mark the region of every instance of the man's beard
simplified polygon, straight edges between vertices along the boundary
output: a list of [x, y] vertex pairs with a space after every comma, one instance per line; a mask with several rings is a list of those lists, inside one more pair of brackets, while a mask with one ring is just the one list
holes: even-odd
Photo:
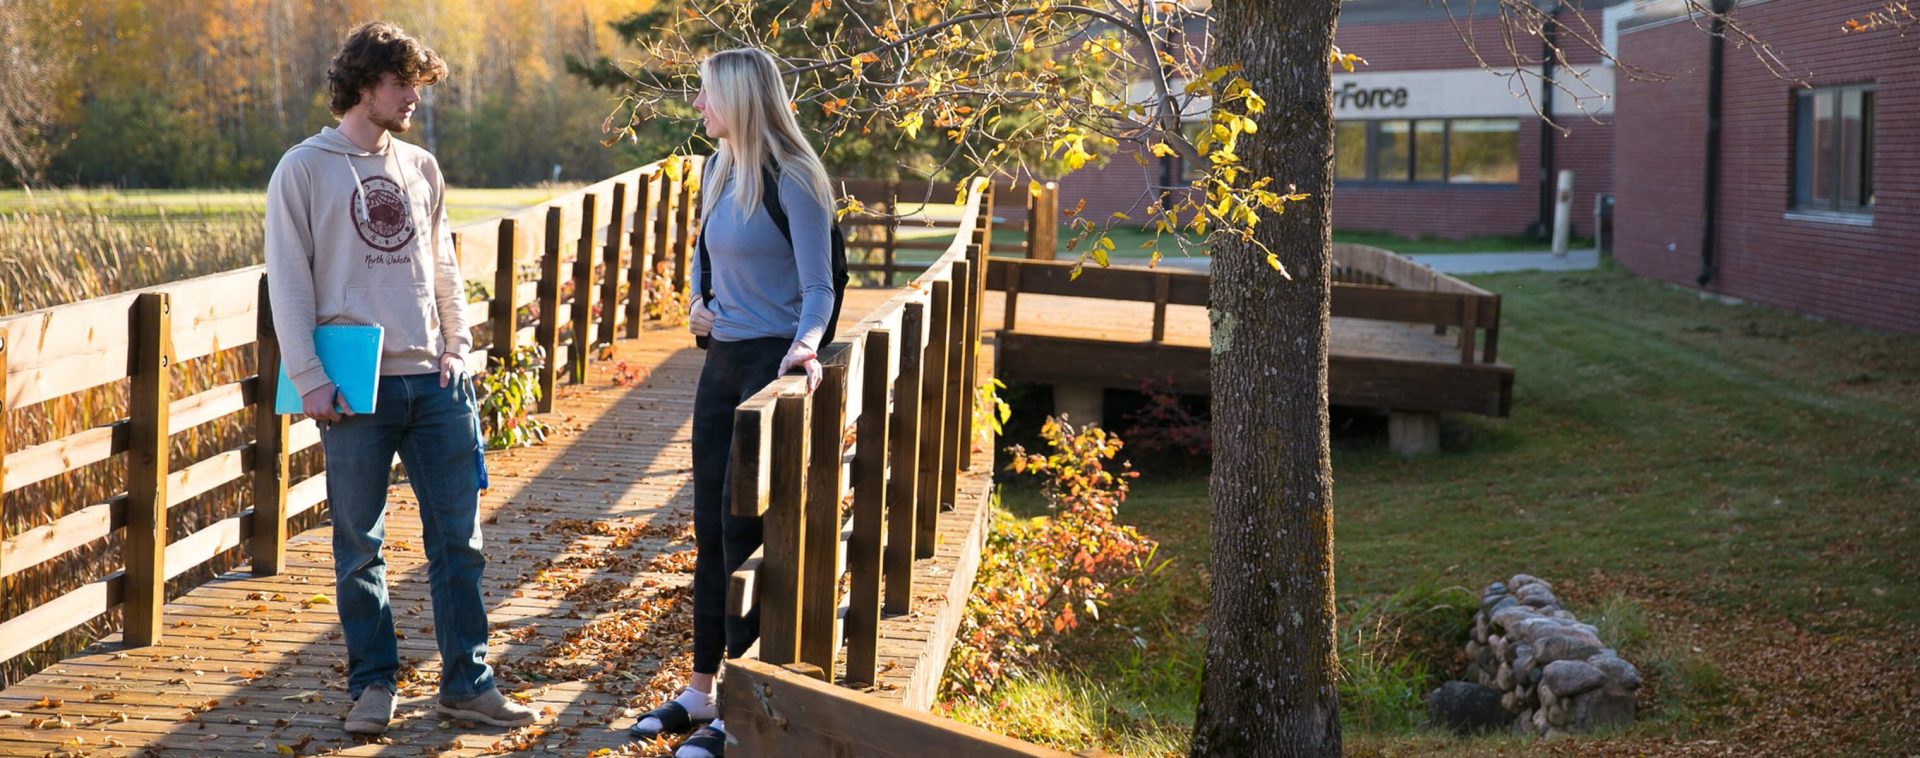
[[376, 125], [390, 132], [398, 134], [407, 132], [410, 128], [410, 120], [403, 118], [371, 117], [369, 120]]

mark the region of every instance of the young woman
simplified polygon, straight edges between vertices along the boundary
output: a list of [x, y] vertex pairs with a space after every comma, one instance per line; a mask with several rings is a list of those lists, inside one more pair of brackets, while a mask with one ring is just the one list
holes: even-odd
[[[696, 393], [692, 432], [697, 560], [693, 588], [694, 669], [688, 687], [677, 697], [641, 717], [628, 731], [636, 739], [687, 732], [710, 720], [681, 745], [676, 758], [720, 757], [726, 739], [714, 705], [714, 679], [723, 656], [741, 656], [758, 636], [757, 614], [729, 620], [724, 612], [728, 578], [762, 542], [761, 519], [736, 517], [730, 513], [727, 471], [735, 407], [783, 373], [805, 371], [809, 392], [818, 384], [822, 372], [815, 355], [834, 305], [830, 261], [831, 194], [824, 167], [796, 123], [774, 58], [758, 49], [735, 49], [714, 54], [701, 64], [702, 89], [694, 104], [702, 115], [705, 131], [718, 145], [704, 172], [702, 243], [711, 272], [696, 259], [689, 329], [710, 341]], [[789, 222], [791, 245], [766, 209], [769, 193], [773, 191]], [[710, 275], [712, 293], [702, 292], [706, 275]]]

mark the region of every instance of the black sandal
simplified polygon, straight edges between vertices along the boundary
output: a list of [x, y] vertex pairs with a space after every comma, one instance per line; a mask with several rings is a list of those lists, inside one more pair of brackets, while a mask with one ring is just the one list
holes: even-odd
[[689, 737], [681, 743], [680, 747], [696, 747], [704, 750], [714, 758], [722, 758], [726, 739], [725, 733], [721, 730], [708, 726], [702, 726]]
[[[693, 730], [696, 726], [704, 724], [711, 720], [693, 720], [684, 706], [679, 702], [671, 700], [641, 716], [626, 732], [631, 739], [642, 740], [651, 739], [662, 734], [682, 734]], [[662, 727], [658, 730], [650, 730], [642, 729], [641, 724], [649, 717], [658, 719]]]

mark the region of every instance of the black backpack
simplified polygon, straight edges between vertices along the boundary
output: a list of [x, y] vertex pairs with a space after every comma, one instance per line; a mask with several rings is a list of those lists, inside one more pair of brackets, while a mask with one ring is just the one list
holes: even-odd
[[[837, 223], [830, 223], [830, 265], [834, 291], [834, 300], [829, 319], [819, 343], [822, 349], [834, 339], [844, 297], [844, 291], [850, 279], [847, 262], [844, 234]], [[779, 178], [773, 165], [762, 166], [762, 205], [791, 247], [793, 243], [790, 221], [778, 196]], [[702, 299], [708, 303], [714, 302], [711, 259], [706, 245], [703, 226], [698, 242], [701, 271], [699, 286]], [[696, 337], [696, 343], [702, 350], [708, 346], [709, 337]]]

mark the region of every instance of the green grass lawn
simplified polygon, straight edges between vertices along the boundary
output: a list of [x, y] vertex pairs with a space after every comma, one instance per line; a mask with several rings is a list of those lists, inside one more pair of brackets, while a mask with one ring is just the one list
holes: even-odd
[[[1344, 611], [1413, 586], [1478, 588], [1521, 571], [1548, 578], [1572, 611], [1600, 625], [1612, 644], [1647, 674], [1640, 723], [1626, 733], [1576, 747], [1575, 753], [1673, 753], [1675, 744], [1740, 744], [1757, 754], [1903, 754], [1920, 740], [1920, 727], [1899, 714], [1920, 681], [1920, 564], [1913, 560], [1920, 501], [1920, 337], [1874, 333], [1760, 306], [1726, 305], [1613, 269], [1575, 274], [1529, 273], [1475, 277], [1475, 283], [1503, 294], [1502, 353], [1518, 370], [1511, 419], [1449, 416], [1441, 455], [1405, 461], [1386, 452], [1384, 421], [1354, 412], [1335, 415], [1337, 592]], [[1172, 564], [1103, 617], [1114, 624], [1141, 629], [1142, 648], [1107, 630], [1074, 649], [1062, 667], [991, 702], [959, 706], [959, 717], [1074, 748], [1097, 747], [1133, 756], [1183, 752], [1204, 636], [1207, 486], [1203, 473], [1143, 476], [1121, 514], [1160, 541]], [[1504, 753], [1532, 744], [1504, 736], [1458, 741], [1402, 725], [1421, 721], [1416, 697], [1394, 699], [1411, 713], [1347, 728], [1348, 752], [1361, 754]], [[1016, 509], [1035, 509], [1035, 497], [1013, 485], [1006, 500]], [[1443, 678], [1458, 671], [1444, 660], [1434, 666]]]
[[[1493, 235], [1454, 240], [1425, 237], [1411, 239], [1379, 232], [1336, 230], [1333, 234], [1333, 241], [1375, 246], [1407, 254], [1437, 254], [1531, 252], [1551, 250], [1551, 243], [1522, 235]], [[1595, 244], [1591, 238], [1575, 237], [1570, 239], [1570, 249], [1591, 249]]]

